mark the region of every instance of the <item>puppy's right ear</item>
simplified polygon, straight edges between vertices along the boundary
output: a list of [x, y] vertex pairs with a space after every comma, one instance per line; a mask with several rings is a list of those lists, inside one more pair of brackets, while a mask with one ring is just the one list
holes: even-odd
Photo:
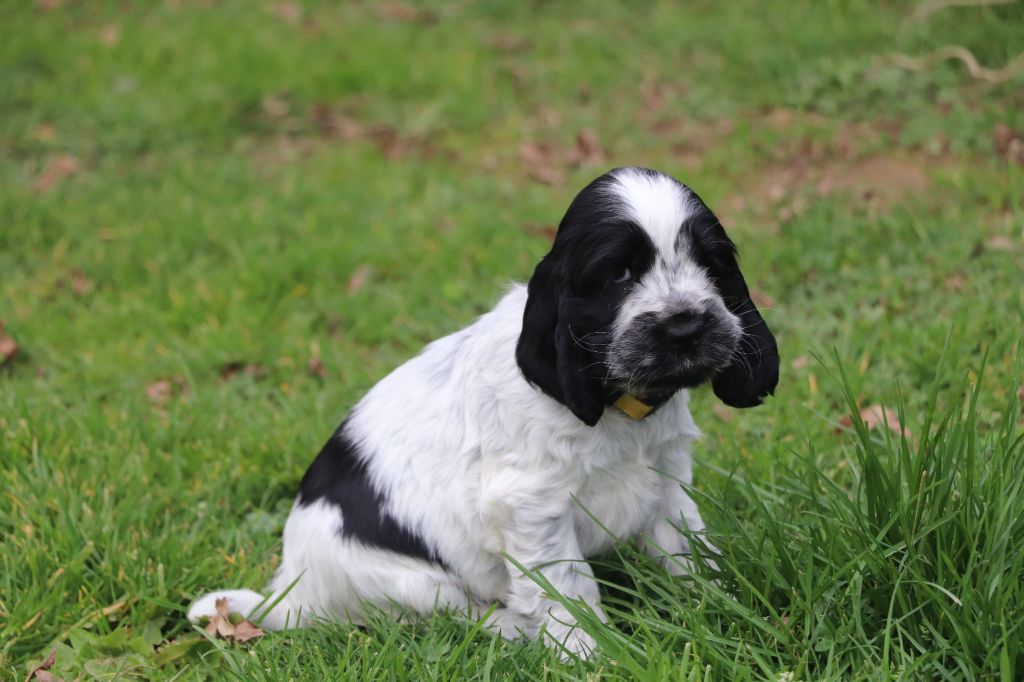
[[517, 362], [525, 378], [543, 392], [564, 405], [578, 418], [589, 426], [594, 426], [600, 418], [605, 406], [600, 382], [585, 370], [594, 363], [587, 350], [573, 341], [569, 323], [570, 315], [568, 309], [573, 303], [564, 290], [563, 279], [558, 259], [552, 251], [539, 263], [528, 285], [528, 297], [525, 308], [521, 333], [516, 348]]

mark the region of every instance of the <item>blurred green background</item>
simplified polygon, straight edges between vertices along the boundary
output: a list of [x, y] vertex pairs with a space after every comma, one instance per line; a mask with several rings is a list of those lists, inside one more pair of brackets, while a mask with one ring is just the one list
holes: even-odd
[[[282, 523], [303, 469], [360, 394], [428, 341], [465, 325], [493, 304], [510, 281], [527, 280], [573, 194], [610, 166], [641, 165], [662, 169], [693, 187], [720, 216], [741, 253], [744, 272], [784, 352], [780, 390], [768, 406], [740, 414], [699, 393], [694, 416], [707, 434], [698, 454], [697, 484], [756, 527], [759, 512], [715, 479], [736, 470], [767, 484], [804, 459], [854, 491], [858, 478], [847, 470], [853, 441], [835, 429], [848, 410], [832, 372], [842, 364], [858, 407], [895, 406], [898, 385], [913, 432], [934, 397], [941, 408], [960, 404], [963, 380], [979, 387], [978, 429], [994, 428], [1018, 389], [1024, 284], [1024, 2], [965, 7], [899, 2], [389, 2], [37, 1], [0, 4], [0, 664], [15, 680], [59, 642], [58, 670], [67, 675], [206, 675], [451, 677], [519, 673], [534, 678], [619, 673], [607, 660], [564, 669], [543, 649], [496, 643], [454, 619], [440, 617], [430, 630], [346, 627], [262, 639], [242, 658], [195, 639], [180, 610], [199, 592], [224, 585], [259, 587], [272, 573]], [[771, 669], [809, 677], [898, 674], [894, 647], [916, 662], [921, 652], [905, 640], [884, 649], [873, 631], [848, 652], [815, 649], [820, 633], [794, 615], [792, 638], [751, 656], [738, 645], [748, 635], [725, 624], [696, 651], [681, 648], [692, 632], [648, 652], [650, 676], [681, 676], [681, 660], [716, 678], [770, 677]], [[1002, 674], [999, 662], [960, 642], [961, 652], [929, 658], [926, 676]], [[960, 59], [920, 59], [945, 45], [960, 45], [990, 71], [971, 70]], [[183, 657], [164, 660], [158, 652], [184, 637]], [[1003, 637], [1020, 637], [1019, 620], [1003, 621]], [[764, 502], [782, 511], [796, 504], [781, 494]], [[1005, 655], [1011, 673], [1022, 665], [1019, 646]]]

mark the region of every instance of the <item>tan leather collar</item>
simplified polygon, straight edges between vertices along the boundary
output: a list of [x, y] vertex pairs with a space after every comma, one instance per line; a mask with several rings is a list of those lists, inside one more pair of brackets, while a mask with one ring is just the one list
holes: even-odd
[[628, 394], [623, 393], [613, 404], [624, 413], [635, 420], [642, 420], [650, 413], [653, 407]]

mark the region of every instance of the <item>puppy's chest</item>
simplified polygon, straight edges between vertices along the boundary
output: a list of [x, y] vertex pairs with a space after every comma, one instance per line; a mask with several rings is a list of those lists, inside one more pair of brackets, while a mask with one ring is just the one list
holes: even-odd
[[641, 532], [653, 521], [659, 510], [665, 484], [664, 476], [657, 472], [664, 467], [659, 449], [640, 448], [636, 451], [620, 453], [619, 459], [610, 465], [590, 472], [582, 481], [575, 495], [578, 503], [574, 510], [574, 518], [579, 542], [585, 556], [601, 553], [611, 547], [616, 539], [627, 539]]

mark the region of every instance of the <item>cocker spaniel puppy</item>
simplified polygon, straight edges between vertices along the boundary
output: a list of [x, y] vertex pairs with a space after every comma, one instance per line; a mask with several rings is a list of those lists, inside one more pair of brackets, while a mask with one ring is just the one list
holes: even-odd
[[[641, 168], [620, 168], [597, 178], [576, 196], [559, 226], [551, 251], [538, 264], [527, 286], [514, 286], [493, 309], [466, 328], [434, 342], [383, 379], [357, 403], [305, 473], [284, 531], [283, 557], [267, 597], [248, 590], [221, 590], [202, 597], [188, 610], [191, 621], [215, 614], [215, 600], [226, 597], [232, 612], [261, 613], [265, 628], [303, 626], [322, 618], [359, 621], [366, 605], [422, 614], [452, 608], [476, 617], [494, 608], [487, 623], [507, 636], [539, 636], [571, 653], [587, 655], [596, 645], [567, 611], [516, 565], [539, 571], [562, 595], [586, 601], [600, 617], [599, 591], [586, 559], [608, 550], [615, 538], [637, 538], [654, 553], [688, 554], [689, 548], [680, 527], [699, 532], [704, 528], [697, 506], [678, 482], [691, 483], [691, 445], [699, 434], [688, 409], [689, 389], [709, 382], [720, 399], [732, 407], [754, 407], [775, 390], [779, 363], [776, 341], [751, 299], [732, 245], [718, 219], [692, 190], [665, 174]], [[669, 570], [678, 570], [681, 561], [665, 561]]]

